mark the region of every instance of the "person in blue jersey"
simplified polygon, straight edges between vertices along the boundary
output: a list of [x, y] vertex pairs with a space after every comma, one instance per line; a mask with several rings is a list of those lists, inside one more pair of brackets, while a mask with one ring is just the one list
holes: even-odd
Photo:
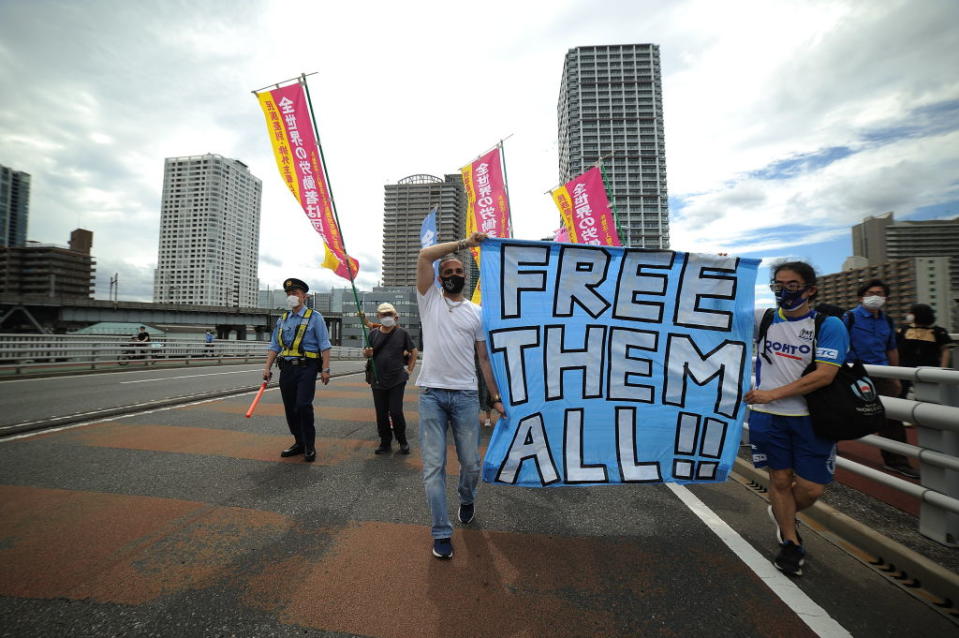
[[[850, 349], [846, 361], [860, 360], [865, 364], [880, 366], [900, 366], [895, 323], [882, 309], [890, 295], [890, 286], [878, 279], [873, 279], [860, 286], [857, 292], [860, 304], [843, 315], [843, 321], [850, 335]], [[880, 449], [884, 469], [894, 472], [912, 479], [919, 479], [919, 473], [910, 465], [908, 457], [902, 454]], [[895, 419], [886, 419], [879, 435], [904, 444], [907, 440], [903, 423]], [[899, 398], [902, 387], [899, 379], [873, 376], [873, 381], [879, 394]]]
[[[801, 576], [806, 550], [796, 527], [795, 513], [811, 506], [822, 494], [827, 484], [831, 482], [835, 468], [835, 442], [818, 436], [814, 431], [804, 395], [832, 382], [845, 358], [849, 343], [848, 334], [839, 318], [831, 316], [822, 321], [817, 337], [815, 333], [815, 312], [811, 304], [817, 293], [815, 271], [808, 263], [793, 261], [776, 265], [770, 286], [778, 303], [764, 336], [760, 328], [767, 311], [761, 309], [756, 312], [757, 351], [756, 366], [756, 385], [744, 398], [751, 408], [749, 419], [749, 436], [754, 467], [768, 467], [769, 477], [770, 514], [777, 526], [777, 538], [781, 546], [773, 564], [787, 575]], [[814, 361], [815, 369], [807, 375], [802, 373]]]
[[306, 307], [306, 295], [309, 290], [307, 283], [295, 278], [288, 278], [284, 283], [289, 311], [283, 313], [274, 328], [263, 371], [263, 379], [268, 382], [272, 376], [272, 366], [275, 360], [280, 370], [279, 384], [284, 406], [287, 424], [294, 439], [294, 444], [281, 452], [281, 457], [290, 457], [302, 454], [305, 462], [314, 462], [316, 457], [313, 401], [316, 389], [316, 380], [318, 372], [324, 385], [328, 385], [331, 372], [329, 359], [331, 346], [324, 318], [320, 313]]

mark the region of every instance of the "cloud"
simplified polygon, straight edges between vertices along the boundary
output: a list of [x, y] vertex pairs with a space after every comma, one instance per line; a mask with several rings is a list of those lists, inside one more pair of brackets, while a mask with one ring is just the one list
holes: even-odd
[[[398, 3], [232, 2], [225, 1], [141, 3], [89, 1], [0, 2], [0, 82], [8, 88], [0, 105], [0, 163], [32, 173], [30, 239], [62, 243], [74, 226], [91, 229], [101, 273], [120, 272], [122, 290], [149, 295], [156, 256], [164, 157], [212, 153], [242, 160], [263, 183], [259, 278], [264, 286], [296, 273], [318, 286], [347, 283], [318, 267], [323, 247], [278, 176], [252, 90], [314, 69], [310, 87], [347, 248], [363, 262], [357, 285], [367, 289], [380, 281], [383, 185], [414, 173], [449, 174], [510, 133], [505, 152], [516, 235], [539, 239], [558, 226], [558, 214], [545, 192], [557, 182], [556, 105], [564, 54], [571, 46], [650, 41], [661, 45], [672, 244], [676, 249], [788, 252], [837, 237], [862, 216], [896, 209], [898, 217], [959, 199], [955, 186], [959, 81], [952, 68], [959, 45], [959, 4], [950, 1], [790, 2], [771, 0], [602, 3], [568, 0], [548, 4], [492, 1], [487, 12], [435, 0], [411, 7]], [[320, 38], [301, 25], [322, 25]], [[98, 295], [109, 289], [98, 276]]]

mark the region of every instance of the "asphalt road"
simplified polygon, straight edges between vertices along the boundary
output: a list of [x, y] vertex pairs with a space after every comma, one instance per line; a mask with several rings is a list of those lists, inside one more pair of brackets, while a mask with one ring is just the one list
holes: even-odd
[[[289, 442], [277, 390], [269, 390], [253, 419], [242, 418], [251, 396], [240, 396], [0, 440], [0, 636], [325, 636], [430, 637], [708, 635], [714, 636], [905, 635], [954, 636], [956, 625], [808, 528], [802, 529], [809, 553], [803, 577], [791, 581], [770, 566], [776, 543], [763, 496], [735, 481], [685, 488], [642, 486], [536, 489], [480, 485], [475, 522], [456, 526], [453, 561], [440, 562], [430, 555], [429, 516], [420, 479], [415, 388], [408, 388], [406, 405], [414, 454], [374, 456], [377, 440], [368, 388], [358, 376], [346, 376], [317, 391], [318, 457], [315, 465], [277, 456]], [[455, 515], [457, 466], [451, 451], [448, 487], [451, 510]]]
[[[0, 381], [0, 435], [20, 430], [26, 427], [48, 424], [53, 425], [101, 416], [106, 411], [124, 410], [133, 411], [177, 399], [203, 398], [218, 393], [256, 389], [261, 383], [262, 363], [239, 363], [218, 365], [195, 365], [187, 367], [154, 369], [138, 369], [64, 376]], [[333, 361], [334, 375], [362, 369], [362, 361]], [[272, 385], [276, 385], [277, 373], [275, 369]]]

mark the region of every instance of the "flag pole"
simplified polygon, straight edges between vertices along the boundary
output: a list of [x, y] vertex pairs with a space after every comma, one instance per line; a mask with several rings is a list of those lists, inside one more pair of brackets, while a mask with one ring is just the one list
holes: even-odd
[[[350, 255], [346, 248], [345, 235], [339, 220], [327, 167], [316, 121], [310, 93], [305, 74], [301, 74], [298, 80], [303, 87], [306, 94], [313, 128], [320, 154], [323, 169], [334, 217], [343, 245], [343, 250], [352, 290], [367, 348], [371, 346], [371, 342], [362, 307], [359, 300], [355, 282], [355, 276], [353, 272]], [[375, 362], [373, 366], [374, 376], [376, 376]]]
[[[621, 231], [619, 217], [615, 202], [615, 198], [610, 191], [607, 185], [607, 180], [603, 162], [604, 157], [600, 157], [596, 163], [600, 171], [604, 187], [606, 190], [613, 216], [617, 234], [622, 242], [624, 237]], [[614, 154], [611, 153], [604, 158], [612, 158]]]
[[500, 155], [504, 182], [504, 187], [506, 192], [508, 211], [508, 222], [509, 226], [508, 230], [510, 238], [514, 236], [512, 218], [512, 208], [509, 194], [508, 179], [506, 166], [505, 153], [503, 143], [505, 140], [501, 139], [498, 145], [500, 151]]

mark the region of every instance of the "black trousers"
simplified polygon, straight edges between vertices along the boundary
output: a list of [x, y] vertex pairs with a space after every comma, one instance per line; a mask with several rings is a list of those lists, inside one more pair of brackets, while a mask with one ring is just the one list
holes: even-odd
[[[381, 443], [385, 446], [390, 444], [394, 435], [399, 445], [407, 445], [405, 418], [403, 414], [403, 400], [406, 382], [404, 382], [387, 389], [372, 389], [377, 421], [377, 427]], [[392, 431], [389, 425], [392, 418]]]
[[316, 389], [316, 382], [318, 366], [317, 360], [306, 359], [303, 364], [295, 366], [281, 360], [279, 364], [280, 370], [279, 385], [284, 406], [287, 423], [290, 431], [297, 443], [311, 449], [315, 447], [315, 431], [313, 401]]

